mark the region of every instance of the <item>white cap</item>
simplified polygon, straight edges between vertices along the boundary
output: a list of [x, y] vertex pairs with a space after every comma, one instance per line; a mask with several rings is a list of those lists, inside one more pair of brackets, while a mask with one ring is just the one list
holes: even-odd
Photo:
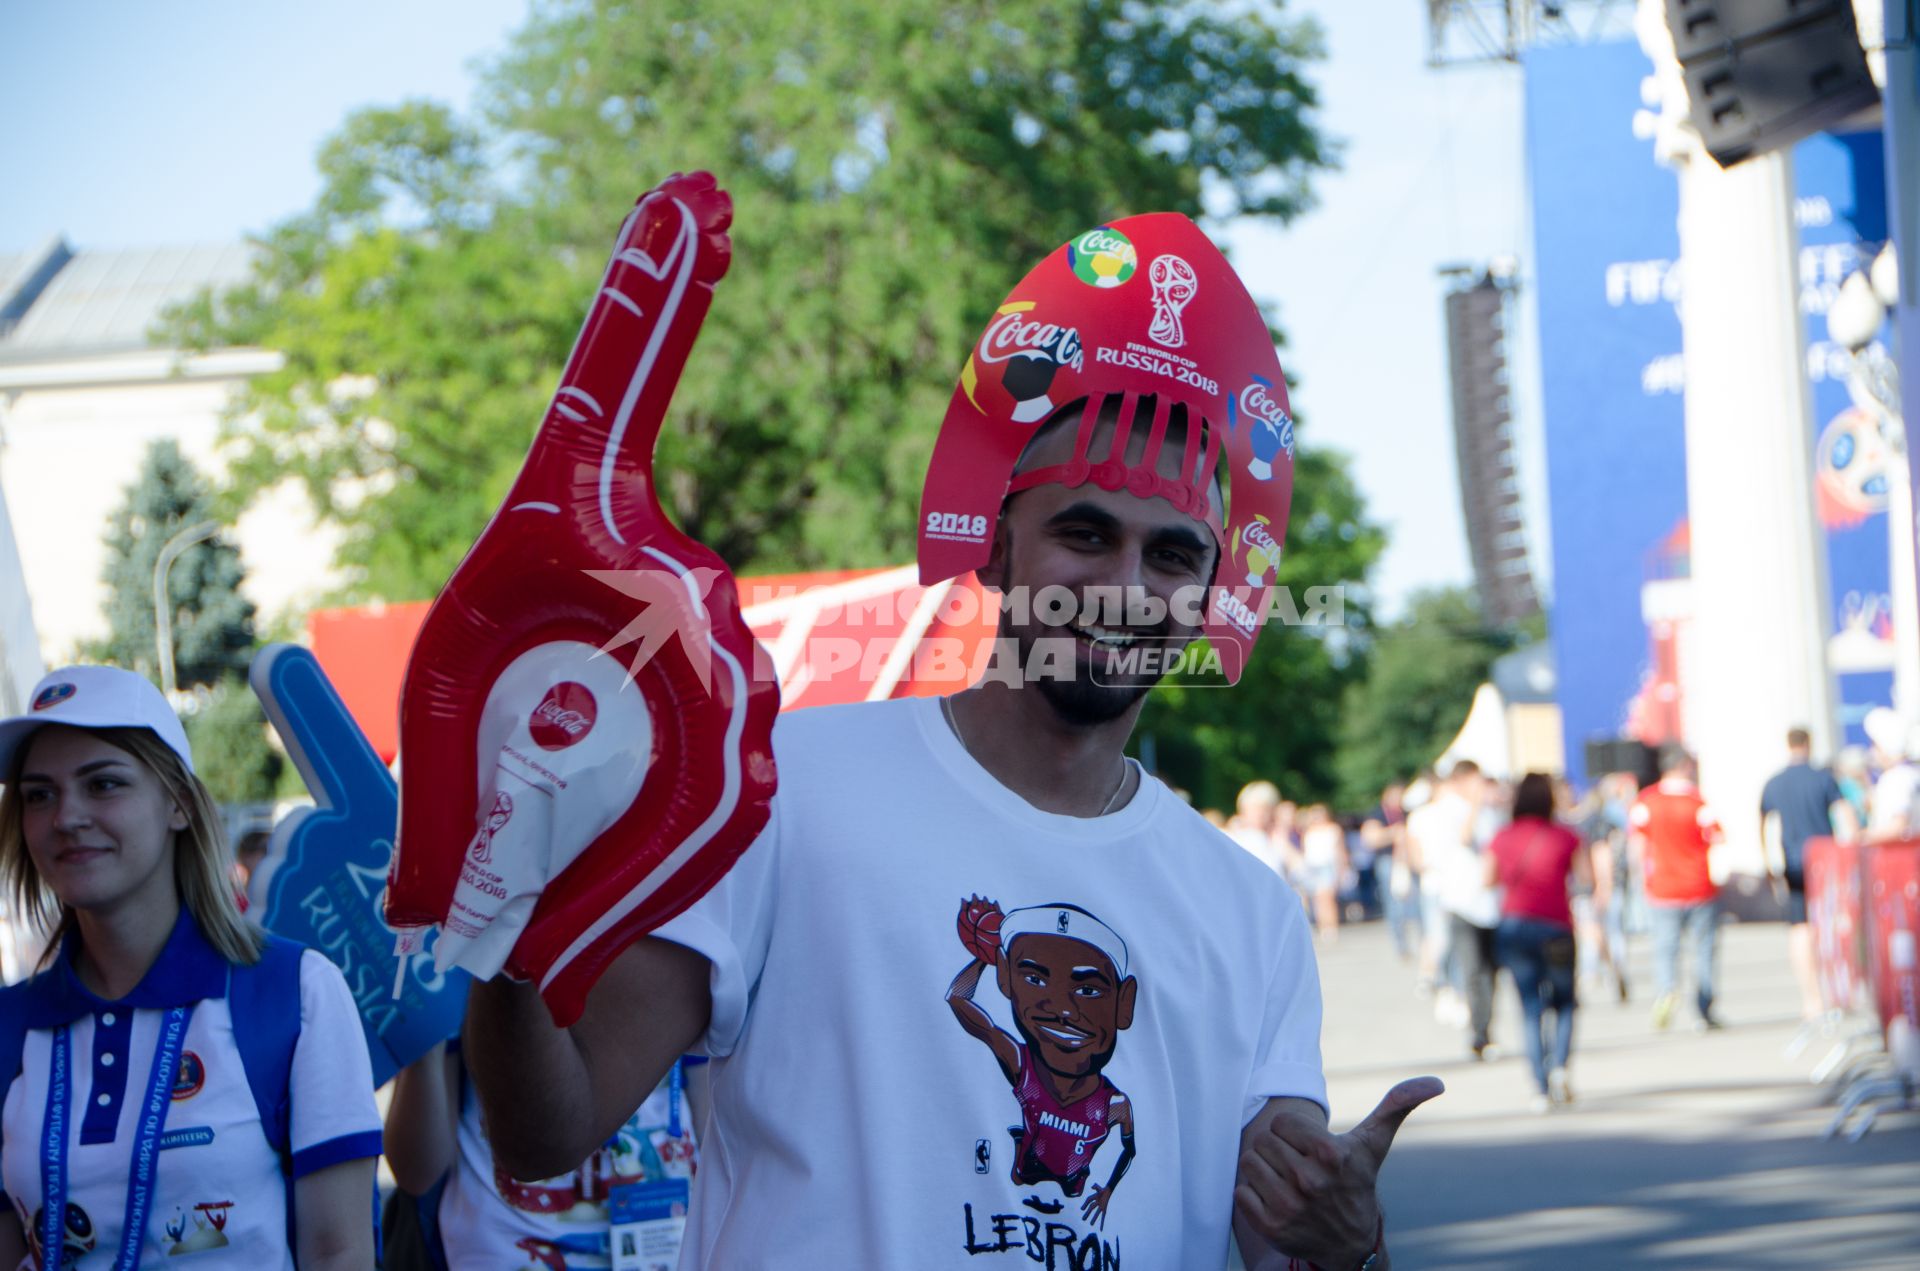
[[1119, 977], [1124, 979], [1127, 973], [1127, 951], [1124, 941], [1101, 920], [1078, 906], [1063, 903], [1014, 909], [1006, 914], [999, 929], [1000, 948], [1010, 951], [1015, 937], [1026, 934], [1063, 936], [1086, 943], [1105, 953], [1113, 964]]
[[52, 671], [33, 688], [28, 713], [0, 721], [0, 780], [10, 771], [17, 753], [36, 730], [51, 723], [81, 728], [146, 727], [179, 756], [190, 773], [194, 768], [185, 729], [161, 692], [146, 678], [133, 672], [106, 666], [73, 666]]
[[1920, 749], [1915, 743], [1920, 740], [1920, 729], [1910, 729], [1897, 711], [1886, 707], [1876, 707], [1868, 712], [1862, 722], [1862, 727], [1876, 748], [1887, 755], [1899, 758], [1910, 758], [1920, 755]]

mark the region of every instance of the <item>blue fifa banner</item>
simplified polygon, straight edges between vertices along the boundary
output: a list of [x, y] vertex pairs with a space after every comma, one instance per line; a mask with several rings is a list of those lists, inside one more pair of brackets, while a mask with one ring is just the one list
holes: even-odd
[[289, 815], [275, 828], [268, 855], [271, 871], [265, 882], [263, 926], [319, 950], [342, 969], [360, 1014], [372, 1060], [376, 1087], [460, 1028], [469, 977], [462, 971], [436, 972], [433, 963], [433, 936], [402, 964], [395, 956], [395, 935], [383, 919], [384, 892], [397, 823], [397, 785], [309, 650], [279, 643], [259, 652], [250, 669], [250, 683], [318, 805]]
[[[1682, 337], [1678, 311], [1686, 284], [1679, 256], [1677, 182], [1634, 125], [1650, 63], [1634, 42], [1537, 47], [1525, 57], [1527, 137], [1535, 232], [1535, 267], [1553, 577], [1550, 623], [1560, 675], [1560, 702], [1569, 775], [1585, 781], [1584, 744], [1630, 734], [1660, 712], [1685, 677], [1668, 640], [1685, 619], [1688, 533]], [[1885, 231], [1880, 137], [1873, 133], [1811, 138], [1794, 148], [1802, 312], [1813, 409], [1815, 503], [1827, 537], [1832, 602], [1829, 649], [1849, 741], [1867, 709], [1891, 699], [1891, 631], [1887, 616], [1888, 559], [1882, 448], [1872, 421], [1851, 410], [1845, 352], [1828, 341], [1824, 316], [1843, 276], [1870, 259]]]

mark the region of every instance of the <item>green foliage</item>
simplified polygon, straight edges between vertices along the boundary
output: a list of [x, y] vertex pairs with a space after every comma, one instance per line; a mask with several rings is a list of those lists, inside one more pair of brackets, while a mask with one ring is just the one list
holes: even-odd
[[[1231, 810], [1238, 788], [1254, 779], [1273, 780], [1291, 800], [1324, 799], [1332, 794], [1337, 778], [1332, 740], [1339, 732], [1341, 703], [1363, 674], [1371, 619], [1362, 583], [1385, 546], [1385, 531], [1368, 520], [1344, 458], [1330, 451], [1303, 449], [1297, 451], [1293, 502], [1278, 579], [1304, 620], [1298, 626], [1269, 621], [1239, 684], [1233, 688], [1166, 685], [1151, 695], [1135, 733], [1135, 753], [1151, 744], [1155, 766], [1167, 782], [1190, 793], [1196, 806]], [[1338, 588], [1337, 598], [1316, 589]]]
[[[152, 443], [122, 505], [111, 516], [106, 540], [107, 636], [84, 650], [89, 659], [132, 668], [161, 683], [156, 646], [153, 575], [162, 548], [175, 534], [214, 517], [210, 486], [170, 439]], [[213, 683], [230, 674], [244, 675], [254, 643], [254, 605], [237, 591], [244, 573], [237, 549], [217, 536], [187, 548], [171, 565], [166, 579], [177, 682], [182, 687]]]
[[1001, 296], [1038, 258], [1075, 232], [1120, 214], [1159, 208], [1227, 215], [1291, 216], [1307, 204], [1309, 176], [1332, 160], [1311, 121], [1314, 93], [1302, 70], [1322, 52], [1312, 24], [1157, 0], [1033, 0], [1015, 7], [974, 0], [797, 0], [772, 6], [751, 0], [569, 0], [539, 8], [488, 75], [484, 117], [468, 123], [427, 102], [354, 114], [320, 157], [325, 187], [314, 208], [268, 233], [250, 284], [179, 310], [167, 337], [191, 347], [247, 343], [283, 351], [285, 369], [255, 380], [236, 411], [237, 481], [247, 491], [295, 474], [346, 536], [343, 562], [357, 571], [357, 592], [399, 600], [433, 595], [491, 513], [517, 469], [568, 350], [620, 216], [638, 193], [676, 169], [711, 168], [735, 198], [734, 255], [660, 441], [661, 494], [676, 521], [743, 571], [881, 564], [910, 557], [920, 477], [964, 351]]
[[1343, 806], [1370, 807], [1386, 784], [1431, 765], [1465, 722], [1475, 691], [1486, 680], [1493, 661], [1515, 646], [1515, 635], [1488, 629], [1473, 590], [1459, 587], [1416, 593], [1405, 616], [1377, 634], [1366, 679], [1349, 687], [1339, 735], [1338, 773]]
[[258, 702], [243, 680], [230, 676], [203, 693], [197, 709], [183, 720], [195, 758], [195, 768], [217, 802], [224, 804], [266, 802], [276, 798], [285, 761], [268, 740], [266, 719]]

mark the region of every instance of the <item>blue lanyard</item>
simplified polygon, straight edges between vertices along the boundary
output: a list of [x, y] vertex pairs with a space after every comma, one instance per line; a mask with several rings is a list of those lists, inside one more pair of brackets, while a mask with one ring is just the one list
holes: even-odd
[[[138, 1266], [153, 1195], [159, 1142], [168, 1111], [192, 1006], [171, 1008], [163, 1017], [147, 1090], [139, 1109], [120, 1252], [114, 1264], [116, 1271], [134, 1271]], [[59, 1267], [64, 1241], [67, 1185], [66, 1157], [72, 1102], [72, 1064], [70, 1027], [63, 1026], [54, 1033], [44, 1128], [42, 1162], [41, 1267]]]
[[676, 1060], [670, 1072], [669, 1086], [670, 1106], [670, 1116], [668, 1128], [669, 1136], [675, 1139], [681, 1138], [681, 1109], [684, 1080], [683, 1073], [683, 1061]]

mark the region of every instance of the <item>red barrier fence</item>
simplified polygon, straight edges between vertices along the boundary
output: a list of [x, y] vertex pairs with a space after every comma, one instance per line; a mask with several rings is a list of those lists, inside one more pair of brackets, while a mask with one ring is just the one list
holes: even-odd
[[1808, 841], [1805, 852], [1806, 901], [1822, 992], [1829, 1006], [1847, 1010], [1872, 1005], [1884, 1030], [1920, 1033], [1920, 840], [1854, 846], [1821, 838]]
[[1823, 998], [1829, 1007], [1844, 1010], [1861, 1009], [1868, 1005], [1867, 953], [1861, 849], [1855, 844], [1840, 844], [1829, 837], [1809, 839], [1804, 848], [1804, 874], [1808, 921], [1813, 937], [1817, 973]]
[[1864, 848], [1867, 911], [1870, 946], [1869, 970], [1877, 1011], [1884, 1029], [1903, 1019], [1910, 1030], [1920, 1030], [1920, 958], [1916, 958], [1916, 940], [1920, 931], [1920, 841], [1875, 845]]

